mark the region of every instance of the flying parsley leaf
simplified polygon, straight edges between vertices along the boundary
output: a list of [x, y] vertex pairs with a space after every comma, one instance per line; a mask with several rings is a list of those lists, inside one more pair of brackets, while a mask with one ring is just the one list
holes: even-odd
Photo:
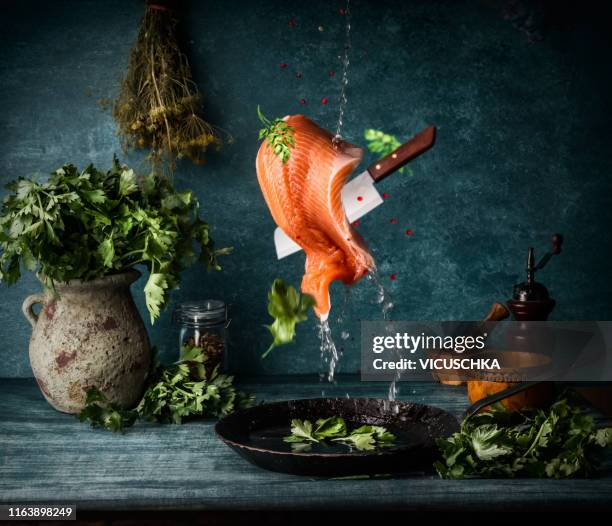
[[315, 306], [315, 300], [310, 294], [301, 294], [292, 286], [287, 286], [282, 279], [276, 279], [273, 283], [271, 290], [268, 294], [268, 313], [275, 319], [273, 323], [267, 326], [273, 336], [273, 342], [261, 358], [265, 358], [271, 350], [278, 346], [288, 344], [294, 340], [296, 324], [307, 319], [307, 313], [309, 309]]

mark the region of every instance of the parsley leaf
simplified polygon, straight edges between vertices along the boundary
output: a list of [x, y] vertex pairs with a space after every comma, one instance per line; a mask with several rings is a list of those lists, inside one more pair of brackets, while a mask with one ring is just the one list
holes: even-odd
[[126, 410], [113, 403], [109, 403], [104, 394], [95, 387], [91, 387], [87, 392], [86, 399], [86, 407], [77, 415], [80, 421], [89, 421], [92, 427], [100, 427], [115, 432], [121, 432], [124, 428], [132, 425], [137, 420], [137, 413], [132, 410]]
[[316, 442], [320, 441], [313, 435], [313, 427], [311, 422], [307, 420], [302, 421], [298, 419], [293, 419], [291, 422], [291, 436], [285, 438], [285, 442], [304, 441], [309, 441]]
[[310, 308], [314, 307], [315, 301], [311, 295], [307, 294], [300, 294], [294, 287], [286, 285], [282, 279], [276, 279], [273, 283], [271, 290], [268, 294], [268, 313], [275, 319], [273, 323], [267, 326], [273, 336], [273, 342], [267, 350], [262, 356], [264, 359], [275, 347], [290, 343], [294, 340], [296, 324], [307, 319], [307, 313]]
[[349, 433], [344, 418], [336, 416], [323, 419], [318, 419], [314, 425], [308, 420], [292, 419], [291, 424], [291, 435], [284, 438], [284, 442], [291, 443], [293, 451], [308, 451], [310, 447], [306, 447], [302, 444], [320, 443], [329, 440], [336, 442], [340, 442], [360, 450], [370, 450], [391, 445], [395, 440], [395, 436], [382, 426], [368, 425], [361, 426]]
[[441, 477], [453, 479], [480, 477], [539, 477], [562, 478], [591, 475], [595, 471], [601, 448], [612, 446], [612, 428], [596, 430], [594, 420], [579, 405], [571, 403], [565, 398], [561, 398], [546, 411], [539, 410], [531, 414], [516, 414], [508, 412], [499, 404], [490, 412], [481, 413], [464, 422], [459, 432], [446, 439], [441, 439], [437, 442], [444, 462], [436, 462], [434, 466]]
[[330, 438], [334, 438], [346, 436], [347, 432], [347, 428], [345, 420], [341, 417], [331, 417], [324, 419], [319, 419], [316, 421], [315, 436], [319, 439]]

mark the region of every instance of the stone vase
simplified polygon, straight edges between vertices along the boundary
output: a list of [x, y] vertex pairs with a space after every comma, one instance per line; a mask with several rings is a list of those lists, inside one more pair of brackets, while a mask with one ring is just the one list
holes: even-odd
[[[56, 293], [50, 290], [29, 296], [23, 303], [22, 311], [33, 327], [29, 350], [29, 355], [33, 373], [46, 400], [57, 410], [69, 413], [79, 412], [85, 406], [86, 390], [95, 385], [109, 400], [127, 408], [135, 406], [140, 399], [151, 358], [151, 351], [147, 332], [131, 295], [130, 286], [141, 275], [136, 270], [129, 270], [123, 273], [90, 281], [74, 280], [64, 284], [56, 283]], [[38, 315], [32, 310], [35, 304], [42, 304]]]

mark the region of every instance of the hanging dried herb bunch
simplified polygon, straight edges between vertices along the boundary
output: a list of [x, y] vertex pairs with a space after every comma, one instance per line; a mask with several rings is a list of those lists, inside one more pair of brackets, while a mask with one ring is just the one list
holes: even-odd
[[170, 4], [157, 4], [149, 3], [146, 8], [137, 39], [132, 50], [127, 73], [122, 82], [119, 94], [113, 105], [113, 115], [118, 124], [118, 134], [122, 137], [125, 149], [140, 148], [151, 150], [148, 158], [156, 169], [166, 169], [171, 175], [178, 159], [187, 157], [197, 164], [204, 163], [204, 154], [209, 147], [220, 148], [223, 143], [220, 132], [202, 119], [202, 105], [201, 96], [193, 80], [190, 66], [186, 57], [179, 48], [177, 37], [177, 14]]

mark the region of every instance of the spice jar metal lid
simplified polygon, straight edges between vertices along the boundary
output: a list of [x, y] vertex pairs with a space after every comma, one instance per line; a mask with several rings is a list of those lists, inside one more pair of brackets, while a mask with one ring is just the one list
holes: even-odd
[[190, 327], [209, 327], [228, 324], [228, 320], [227, 305], [222, 300], [207, 300], [181, 303], [175, 310], [173, 314], [173, 320], [180, 325]]

